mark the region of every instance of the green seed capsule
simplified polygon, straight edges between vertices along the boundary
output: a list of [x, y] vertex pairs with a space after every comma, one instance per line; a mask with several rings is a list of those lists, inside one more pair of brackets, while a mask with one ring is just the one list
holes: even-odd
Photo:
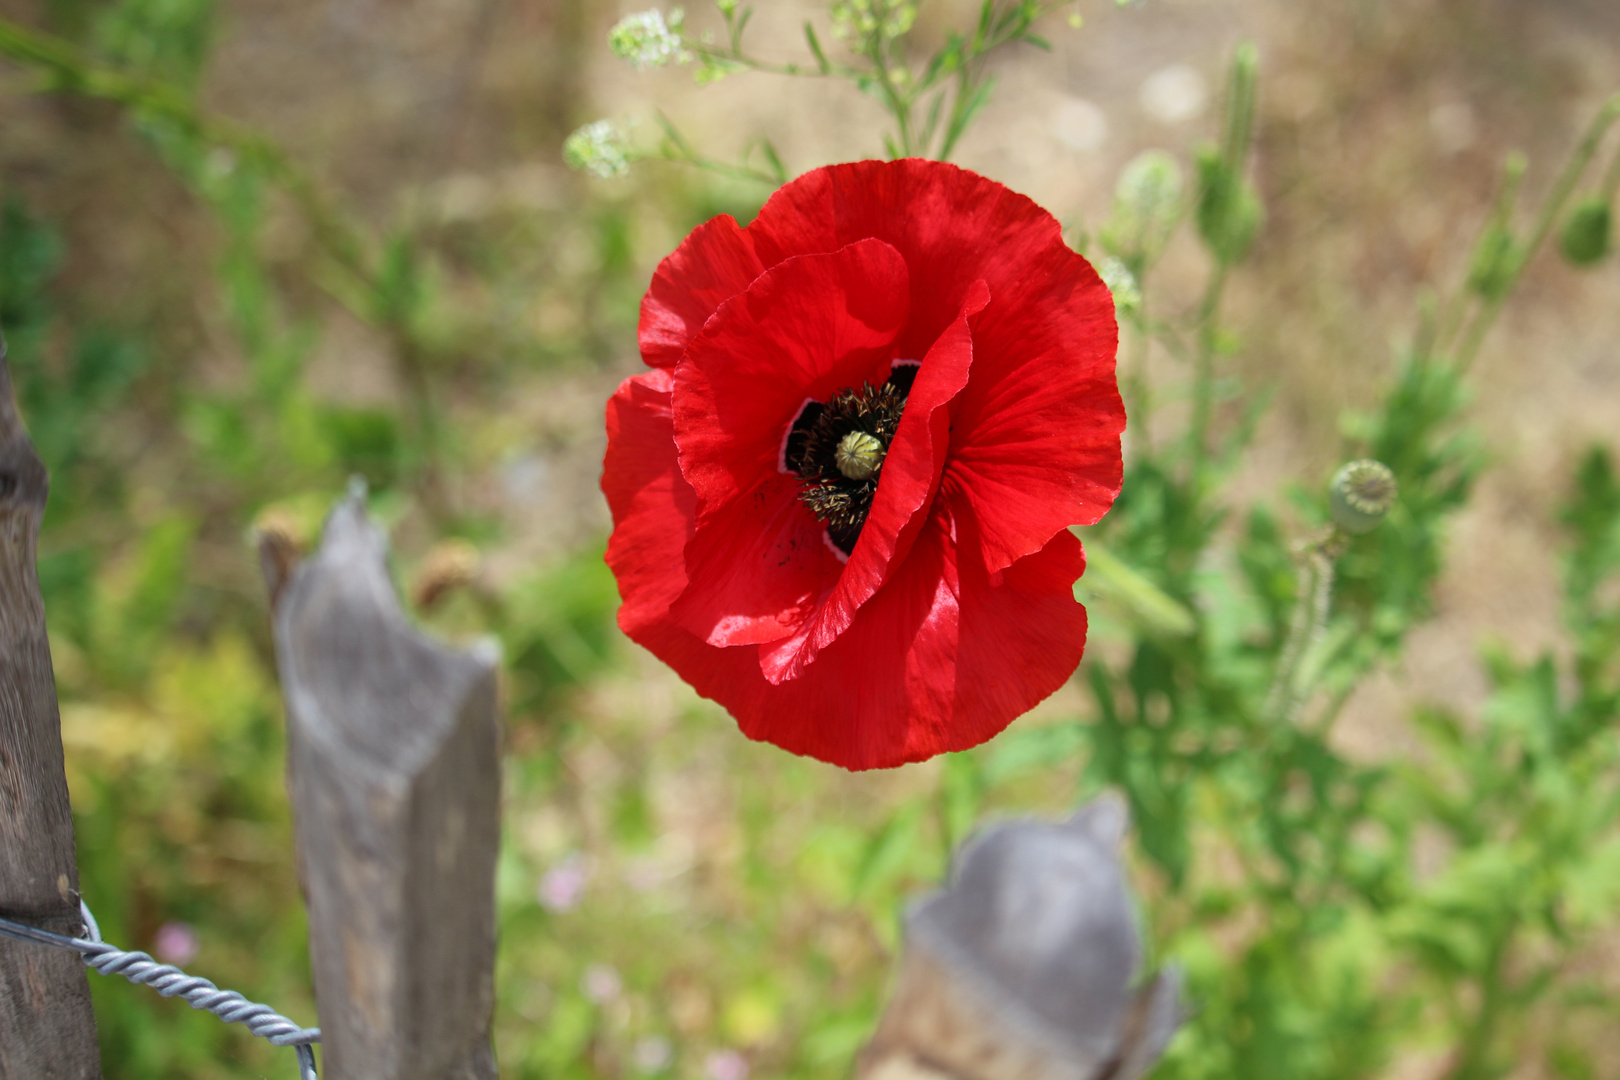
[[1586, 266], [1599, 262], [1608, 253], [1611, 236], [1611, 209], [1608, 201], [1593, 196], [1578, 203], [1567, 220], [1560, 239], [1564, 255], [1573, 265]]
[[878, 471], [884, 456], [885, 449], [881, 441], [871, 434], [861, 431], [852, 431], [845, 435], [838, 444], [834, 456], [836, 466], [845, 477], [854, 480], [867, 480]]
[[1358, 534], [1369, 532], [1379, 524], [1395, 502], [1398, 490], [1395, 476], [1387, 466], [1375, 460], [1365, 459], [1347, 463], [1335, 475], [1330, 486], [1330, 514], [1334, 522], [1345, 531]]

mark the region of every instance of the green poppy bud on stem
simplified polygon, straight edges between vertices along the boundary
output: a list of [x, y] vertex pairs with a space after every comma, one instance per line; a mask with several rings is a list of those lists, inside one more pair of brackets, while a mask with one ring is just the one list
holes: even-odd
[[1167, 244], [1180, 216], [1183, 182], [1180, 166], [1172, 156], [1161, 150], [1148, 150], [1132, 159], [1122, 172], [1116, 187], [1110, 217], [1100, 231], [1100, 241], [1109, 252], [1127, 264], [1140, 267], [1155, 260]]
[[1387, 466], [1375, 460], [1365, 459], [1348, 463], [1339, 469], [1330, 483], [1330, 516], [1337, 526], [1347, 532], [1357, 534], [1369, 532], [1381, 522], [1396, 500], [1399, 489], [1394, 474]]
[[1225, 131], [1221, 147], [1206, 147], [1198, 156], [1200, 189], [1196, 220], [1202, 238], [1221, 262], [1231, 264], [1241, 260], [1255, 239], [1263, 219], [1263, 208], [1254, 187], [1246, 182], [1243, 176], [1251, 140], [1256, 93], [1257, 53], [1252, 44], [1245, 44], [1236, 51], [1228, 79]]
[[1490, 218], [1477, 243], [1468, 273], [1468, 287], [1486, 300], [1499, 300], [1512, 285], [1518, 269], [1520, 250], [1511, 228], [1511, 217], [1519, 186], [1527, 166], [1527, 159], [1520, 152], [1508, 155], [1504, 164], [1502, 185]]
[[1612, 222], [1612, 213], [1609, 200], [1595, 196], [1580, 201], [1569, 215], [1560, 238], [1562, 250], [1568, 261], [1577, 266], [1588, 266], [1602, 260], [1609, 252]]

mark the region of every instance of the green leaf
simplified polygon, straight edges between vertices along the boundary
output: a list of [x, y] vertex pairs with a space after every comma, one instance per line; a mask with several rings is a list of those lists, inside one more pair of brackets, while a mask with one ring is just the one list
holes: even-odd
[[1105, 597], [1125, 610], [1141, 629], [1152, 635], [1175, 637], [1186, 637], [1196, 633], [1198, 624], [1193, 614], [1161, 589], [1146, 575], [1126, 563], [1094, 539], [1086, 543], [1087, 564], [1086, 573], [1076, 585], [1076, 593], [1088, 592]]
[[807, 19], [804, 24], [804, 32], [808, 46], [813, 55], [822, 74], [831, 74], [832, 67], [824, 52], [811, 22]]

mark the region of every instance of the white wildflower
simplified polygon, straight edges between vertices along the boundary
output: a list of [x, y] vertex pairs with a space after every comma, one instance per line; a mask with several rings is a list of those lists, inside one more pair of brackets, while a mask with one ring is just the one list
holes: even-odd
[[1117, 309], [1124, 311], [1133, 310], [1141, 304], [1142, 296], [1137, 281], [1125, 264], [1113, 256], [1107, 256], [1095, 264], [1099, 275], [1112, 294]]
[[624, 134], [611, 121], [602, 120], [581, 127], [566, 138], [563, 147], [563, 158], [570, 167], [588, 172], [603, 179], [625, 176], [629, 169], [629, 150]]
[[679, 7], [671, 10], [668, 24], [661, 12], [655, 9], [626, 16], [613, 26], [609, 33], [609, 46], [614, 55], [627, 60], [637, 69], [660, 67], [673, 63], [682, 64], [692, 60], [691, 52], [683, 48], [681, 38], [677, 32], [683, 20], [683, 12]]

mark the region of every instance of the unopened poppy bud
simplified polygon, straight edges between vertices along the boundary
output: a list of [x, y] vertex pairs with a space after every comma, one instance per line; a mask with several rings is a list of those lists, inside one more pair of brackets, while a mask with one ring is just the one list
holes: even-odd
[[851, 480], [866, 480], [877, 472], [883, 459], [885, 449], [881, 441], [871, 434], [861, 431], [852, 431], [845, 435], [838, 444], [834, 455], [835, 463], [840, 473]]
[[1522, 154], [1514, 153], [1509, 155], [1504, 165], [1502, 186], [1490, 218], [1477, 243], [1469, 268], [1467, 283], [1469, 288], [1487, 300], [1499, 300], [1511, 288], [1520, 267], [1521, 250], [1511, 230], [1511, 213], [1523, 175], [1527, 167], [1527, 160]]
[[1126, 824], [1126, 809], [1118, 799], [1096, 799], [1063, 825], [1023, 819], [986, 830], [959, 850], [951, 885], [914, 906], [906, 919], [906, 949], [896, 994], [858, 1068], [863, 1080], [913, 1073], [922, 1068], [963, 1080], [1130, 1080], [1143, 1074], [1157, 1059], [1181, 1021], [1180, 976], [1173, 968], [1137, 986], [1142, 947], [1118, 849]]
[[1200, 234], [1216, 257], [1228, 265], [1240, 261], [1248, 251], [1259, 231], [1264, 215], [1258, 194], [1230, 165], [1215, 148], [1209, 147], [1198, 157], [1200, 190], [1196, 219]]
[[1606, 257], [1609, 249], [1612, 224], [1612, 211], [1608, 200], [1595, 196], [1583, 200], [1577, 204], [1567, 220], [1560, 238], [1562, 251], [1567, 259], [1576, 266], [1588, 266]]
[[1348, 532], [1357, 534], [1366, 533], [1378, 525], [1396, 501], [1398, 486], [1393, 472], [1381, 462], [1364, 459], [1345, 464], [1334, 476], [1330, 485], [1330, 514], [1336, 525]]
[[1174, 158], [1163, 150], [1148, 150], [1132, 159], [1122, 172], [1116, 187], [1110, 217], [1101, 230], [1100, 239], [1110, 253], [1122, 259], [1152, 261], [1163, 251], [1179, 219], [1183, 185], [1181, 169]]

